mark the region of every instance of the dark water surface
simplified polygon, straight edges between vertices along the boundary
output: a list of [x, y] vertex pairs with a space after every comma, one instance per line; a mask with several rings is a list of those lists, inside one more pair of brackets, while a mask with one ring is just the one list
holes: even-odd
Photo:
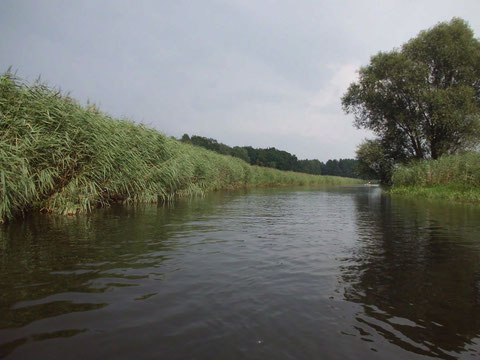
[[283, 188], [212, 194], [203, 199], [183, 200], [168, 206], [122, 207], [96, 211], [91, 215], [72, 218], [37, 216], [0, 228], [0, 358], [19, 359], [374, 359], [480, 358], [480, 207], [416, 201], [387, 197], [378, 188], [346, 187], [342, 188]]

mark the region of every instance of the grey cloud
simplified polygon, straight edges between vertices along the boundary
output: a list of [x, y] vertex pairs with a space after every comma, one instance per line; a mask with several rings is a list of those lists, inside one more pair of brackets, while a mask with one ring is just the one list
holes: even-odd
[[40, 74], [50, 84], [71, 92], [72, 96], [84, 103], [88, 98], [99, 104], [103, 110], [115, 116], [126, 116], [154, 127], [170, 135], [180, 136], [185, 132], [213, 137], [230, 145], [274, 146], [294, 153], [301, 158], [327, 158], [353, 157], [356, 146], [369, 133], [353, 128], [351, 117], [342, 114], [339, 97], [355, 77], [353, 69], [367, 62], [370, 56], [381, 50], [388, 50], [403, 43], [423, 29], [457, 15], [469, 21], [476, 34], [480, 35], [480, 1], [361, 1], [252, 1], [248, 0], [106, 1], [2, 0], [0, 6], [0, 72], [12, 65], [21, 76], [33, 80]]

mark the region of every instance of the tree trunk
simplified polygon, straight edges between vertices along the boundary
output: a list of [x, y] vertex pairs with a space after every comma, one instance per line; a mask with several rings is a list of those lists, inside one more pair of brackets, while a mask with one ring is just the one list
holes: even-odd
[[430, 147], [431, 157], [433, 159], [437, 159], [439, 156], [437, 147], [437, 143], [436, 142], [432, 140], [430, 143]]

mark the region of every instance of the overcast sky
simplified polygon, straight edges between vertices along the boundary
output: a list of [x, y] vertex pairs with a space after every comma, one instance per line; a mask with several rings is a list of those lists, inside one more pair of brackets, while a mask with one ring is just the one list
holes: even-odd
[[354, 157], [356, 147], [369, 133], [352, 127], [352, 117], [342, 113], [340, 98], [350, 83], [355, 80], [358, 67], [367, 64], [371, 55], [399, 46], [425, 29], [456, 16], [467, 20], [478, 38], [480, 34], [480, 1], [445, 0], [417, 1], [402, 0], [394, 1], [233, 0], [109, 1], [0, 0], [0, 72], [12, 66], [22, 78], [32, 81], [40, 75], [50, 85], [60, 87], [82, 103], [89, 99], [106, 112], [116, 117], [126, 117], [177, 137], [185, 133], [211, 137], [229, 145], [251, 145], [255, 147], [274, 147], [291, 152], [301, 158], [328, 159]]

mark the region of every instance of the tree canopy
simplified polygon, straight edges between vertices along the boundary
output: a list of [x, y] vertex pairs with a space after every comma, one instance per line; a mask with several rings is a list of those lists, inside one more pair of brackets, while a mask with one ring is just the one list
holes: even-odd
[[367, 140], [358, 146], [356, 153], [358, 162], [357, 167], [358, 174], [362, 174], [363, 178], [379, 180], [384, 183], [389, 183], [392, 176], [394, 164], [392, 159], [387, 155], [384, 147], [379, 139]]
[[354, 115], [354, 124], [358, 127], [372, 130], [378, 137], [378, 141], [359, 148], [364, 156], [366, 149], [376, 149], [381, 146], [383, 156], [397, 162], [403, 162], [413, 159], [437, 158], [441, 156], [472, 148], [478, 145], [480, 136], [480, 43], [464, 19], [454, 18], [449, 22], [440, 23], [428, 30], [423, 31], [400, 48], [387, 52], [380, 52], [372, 57], [368, 65], [360, 68], [358, 81], [351, 84], [342, 99], [343, 110]]

